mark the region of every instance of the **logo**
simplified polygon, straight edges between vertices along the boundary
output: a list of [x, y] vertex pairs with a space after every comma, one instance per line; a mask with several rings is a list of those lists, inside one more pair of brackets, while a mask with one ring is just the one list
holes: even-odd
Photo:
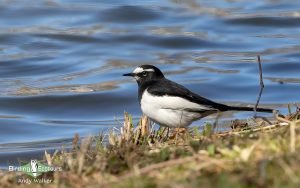
[[31, 160], [31, 172], [33, 173], [28, 175], [33, 175], [35, 177], [39, 176], [37, 174], [38, 165], [37, 160]]
[[22, 172], [29, 176], [29, 178], [21, 178], [17, 179], [18, 183], [24, 183], [31, 184], [32, 182], [39, 183], [51, 183], [53, 182], [53, 178], [38, 178], [44, 173], [49, 172], [62, 171], [62, 167], [55, 167], [46, 165], [34, 159], [33, 158], [30, 162], [24, 165], [20, 166], [9, 166], [8, 169], [9, 171]]

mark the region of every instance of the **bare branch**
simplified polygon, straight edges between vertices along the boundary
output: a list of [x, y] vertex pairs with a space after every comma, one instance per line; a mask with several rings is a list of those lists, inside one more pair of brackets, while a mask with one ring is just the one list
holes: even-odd
[[263, 81], [262, 68], [261, 62], [260, 55], [258, 55], [257, 58], [259, 66], [260, 78], [260, 91], [258, 95], [256, 103], [254, 109], [254, 117], [256, 117], [257, 109], [261, 96], [263, 91], [264, 85]]

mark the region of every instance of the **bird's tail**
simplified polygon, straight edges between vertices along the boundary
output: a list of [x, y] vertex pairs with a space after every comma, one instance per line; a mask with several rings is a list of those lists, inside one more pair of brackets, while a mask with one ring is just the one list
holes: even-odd
[[[242, 107], [228, 106], [228, 110], [239, 111], [254, 111], [254, 108], [250, 107]], [[273, 111], [273, 109], [263, 108], [257, 108], [256, 111], [259, 112], [263, 112], [272, 113]]]

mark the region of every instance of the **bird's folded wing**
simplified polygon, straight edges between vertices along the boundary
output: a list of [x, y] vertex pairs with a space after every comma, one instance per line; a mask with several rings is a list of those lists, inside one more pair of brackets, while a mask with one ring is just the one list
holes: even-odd
[[166, 80], [155, 82], [153, 86], [152, 87], [148, 87], [147, 91], [151, 94], [155, 96], [159, 96], [161, 97], [156, 99], [161, 105], [161, 107], [169, 108], [174, 109], [186, 109], [192, 111], [196, 111], [219, 110], [224, 110], [228, 107], [227, 106], [222, 104], [217, 103], [210, 100], [202, 97], [192, 92], [186, 88], [174, 82], [164, 79]]

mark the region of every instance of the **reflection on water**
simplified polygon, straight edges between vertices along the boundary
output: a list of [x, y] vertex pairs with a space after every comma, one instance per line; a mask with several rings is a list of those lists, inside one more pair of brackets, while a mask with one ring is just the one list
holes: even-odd
[[[78, 133], [82, 136], [98, 133], [119, 125], [125, 110], [133, 114], [136, 119], [141, 114], [137, 99], [137, 87], [134, 81], [120, 76], [141, 64], [153, 64], [159, 67], [165, 72], [167, 77], [184, 85], [199, 94], [214, 100], [235, 105], [254, 105], [259, 89], [259, 78], [256, 57], [259, 53], [262, 57], [265, 88], [261, 100], [261, 106], [273, 107], [285, 111], [288, 103], [299, 102], [300, 38], [300, 11], [300, 4], [295, 1], [271, 0], [258, 1], [243, 0], [231, 1], [227, 0], [207, 1], [186, 0], [156, 1], [115, 0], [111, 1], [81, 0], [76, 1], [62, 0], [25, 1], [2, 1], [0, 8], [0, 159], [0, 167], [22, 160], [42, 156], [45, 149], [52, 151], [64, 145], [68, 147], [74, 134]], [[223, 116], [224, 119], [251, 117], [252, 113], [231, 113]], [[200, 125], [204, 120], [193, 124]]]

